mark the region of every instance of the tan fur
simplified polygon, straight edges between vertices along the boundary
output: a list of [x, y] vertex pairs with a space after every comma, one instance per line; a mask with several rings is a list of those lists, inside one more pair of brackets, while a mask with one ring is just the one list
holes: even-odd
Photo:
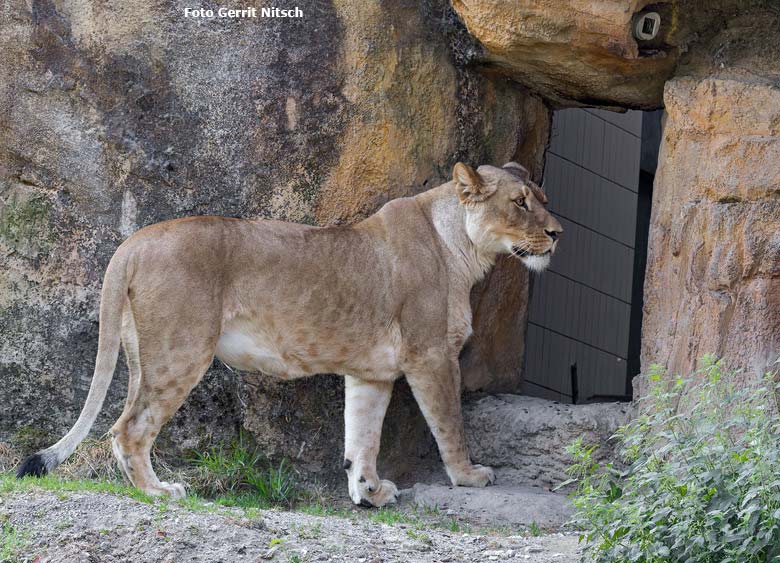
[[200, 217], [173, 220], [146, 227], [124, 241], [112, 259], [104, 281], [99, 352], [93, 387], [78, 424], [64, 439], [44, 453], [60, 463], [84, 437], [102, 403], [114, 366], [120, 336], [131, 368], [126, 408], [112, 429], [114, 452], [123, 471], [136, 487], [150, 494], [184, 495], [184, 486], [159, 482], [150, 464], [150, 448], [162, 425], [172, 417], [216, 357], [237, 369], [259, 371], [287, 379], [332, 372], [347, 376], [345, 417], [347, 470], [351, 500], [379, 506], [395, 500], [396, 486], [376, 476], [376, 461], [382, 424], [394, 380], [404, 374], [436, 439], [449, 476], [455, 485], [483, 486], [495, 480], [492, 469], [470, 463], [461, 416], [458, 353], [471, 332], [470, 289], [493, 264], [498, 253], [512, 253], [538, 268], [553, 252], [561, 225], [543, 208], [540, 189], [518, 174], [525, 169], [511, 162], [506, 169], [483, 166], [476, 171], [459, 162], [454, 169], [453, 181], [416, 196], [391, 201], [373, 216], [352, 226], [320, 228], [272, 221]]

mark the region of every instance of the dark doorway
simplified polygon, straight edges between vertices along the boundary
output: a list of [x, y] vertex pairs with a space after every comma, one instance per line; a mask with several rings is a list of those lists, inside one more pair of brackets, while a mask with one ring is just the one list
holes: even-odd
[[653, 179], [660, 140], [660, 112], [631, 111], [623, 114], [593, 109], [568, 109], [555, 112], [543, 183], [550, 200], [550, 210], [564, 226], [563, 240], [549, 270], [532, 278], [528, 333], [526, 343], [524, 393], [564, 402], [587, 402], [631, 399], [631, 378], [638, 373], [641, 336], [642, 294]]

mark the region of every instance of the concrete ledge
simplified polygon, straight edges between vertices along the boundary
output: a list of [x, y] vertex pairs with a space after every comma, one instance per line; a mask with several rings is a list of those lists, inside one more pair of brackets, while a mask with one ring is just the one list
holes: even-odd
[[491, 486], [484, 488], [471, 488], [434, 485], [416, 484], [412, 488], [401, 491], [401, 502], [411, 502], [422, 507], [436, 509], [446, 514], [453, 514], [482, 526], [497, 526], [530, 527], [533, 523], [546, 530], [557, 530], [570, 519], [573, 511], [572, 507], [565, 495], [548, 492], [538, 488], [517, 486]]
[[467, 401], [464, 405], [466, 433], [473, 462], [493, 466], [501, 484], [529, 485], [550, 489], [566, 479], [565, 471], [571, 461], [565, 450], [566, 446], [580, 436], [587, 443], [602, 445], [597, 456], [601, 460], [613, 456], [614, 445], [609, 439], [620, 426], [629, 420], [632, 405], [624, 403], [608, 403], [581, 405], [569, 405], [521, 395], [489, 395]]

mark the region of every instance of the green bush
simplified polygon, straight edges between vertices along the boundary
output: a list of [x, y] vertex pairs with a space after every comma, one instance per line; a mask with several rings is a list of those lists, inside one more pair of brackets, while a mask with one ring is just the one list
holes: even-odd
[[586, 543], [584, 556], [598, 562], [679, 563], [780, 563], [780, 433], [777, 374], [768, 374], [760, 387], [747, 389], [735, 372], [725, 373], [721, 362], [707, 355], [692, 379], [670, 381], [656, 365], [649, 375], [652, 387], [640, 408], [640, 415], [619, 431], [615, 438], [621, 441], [620, 458], [616, 464], [600, 465], [593, 460], [594, 449], [577, 442], [568, 449], [576, 461], [569, 471], [577, 490], [572, 495], [576, 508], [575, 523], [585, 531], [579, 538]]

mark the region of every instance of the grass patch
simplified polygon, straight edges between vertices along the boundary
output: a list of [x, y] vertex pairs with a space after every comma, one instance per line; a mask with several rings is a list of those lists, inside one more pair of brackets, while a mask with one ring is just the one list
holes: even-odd
[[[243, 433], [229, 445], [212, 447], [203, 452], [192, 452], [187, 458], [188, 465], [170, 465], [167, 460], [155, 455], [153, 463], [162, 481], [188, 483], [188, 492], [227, 507], [292, 507], [295, 503], [306, 500], [306, 493], [298, 485], [297, 475], [287, 461], [272, 465]], [[71, 457], [58, 468], [54, 476], [48, 476], [41, 480], [33, 479], [27, 482], [45, 489], [61, 492], [71, 490], [117, 493], [143, 500], [144, 494], [137, 491], [126, 482], [115, 461], [110, 438], [87, 439], [79, 446]], [[5, 471], [14, 471], [19, 462], [18, 452], [5, 443], [0, 443], [0, 474]], [[16, 484], [3, 478], [0, 490], [14, 491]], [[309, 497], [316, 498], [312, 492]]]
[[[192, 492], [182, 499], [173, 500], [168, 497], [152, 497], [129, 485], [120, 482], [85, 479], [70, 479], [55, 475], [48, 475], [41, 478], [27, 477], [20, 480], [10, 473], [0, 473], [0, 496], [17, 492], [43, 490], [55, 493], [60, 500], [67, 500], [72, 492], [105, 493], [128, 497], [151, 506], [153, 520], [158, 521], [166, 517], [174, 505], [192, 512], [204, 512], [231, 518], [242, 517], [252, 521], [262, 516], [262, 510], [275, 507], [264, 494], [249, 490], [227, 493], [209, 499]], [[394, 506], [371, 509], [358, 508], [335, 500], [332, 505], [324, 500], [317, 502], [300, 502], [281, 507], [314, 516], [342, 518], [354, 522], [360, 521], [386, 525], [407, 527], [406, 535], [427, 544], [430, 539], [425, 530], [443, 530], [455, 533], [480, 533], [494, 535], [509, 535], [517, 531], [513, 529], [473, 528], [468, 524], [453, 517], [442, 515], [439, 511], [420, 507], [399, 508]], [[301, 537], [317, 538], [323, 533], [321, 524], [316, 523], [297, 530]], [[534, 535], [542, 534], [542, 529], [532, 524], [527, 533]], [[71, 527], [72, 522], [62, 523], [63, 528]]]
[[409, 537], [413, 539], [424, 543], [430, 545], [432, 542], [431, 538], [426, 534], [416, 530], [411, 529], [407, 529], [405, 534]]
[[227, 446], [219, 446], [213, 447], [204, 452], [194, 452], [189, 459], [195, 469], [190, 481], [192, 488], [201, 495], [212, 498], [221, 504], [228, 506], [281, 506], [290, 507], [299, 500], [301, 496], [296, 477], [290, 465], [284, 460], [276, 466], [268, 463], [264, 455], [253, 446], [243, 434]]
[[[458, 533], [472, 533], [469, 525], [436, 509], [418, 506], [400, 508], [393, 506], [367, 510], [345, 503], [342, 494], [333, 499], [333, 492], [315, 484], [304, 488], [298, 484], [297, 475], [289, 463], [270, 464], [247, 437], [242, 435], [229, 444], [191, 453], [188, 466], [169, 466], [164, 459], [154, 459], [154, 465], [163, 481], [188, 483], [188, 495], [175, 501], [167, 497], [152, 497], [141, 492], [124, 481], [116, 465], [109, 439], [87, 440], [81, 444], [71, 458], [60, 466], [54, 474], [40, 478], [28, 477], [18, 481], [6, 466], [0, 470], [0, 495], [10, 493], [40, 489], [53, 492], [64, 501], [73, 492], [109, 493], [127, 497], [156, 506], [155, 518], [163, 518], [171, 505], [192, 511], [218, 514], [227, 517], [236, 517], [238, 513], [249, 519], [258, 518], [260, 510], [276, 507], [293, 510], [314, 516], [342, 518], [353, 521], [366, 521], [378, 524], [410, 526], [415, 534], [426, 529], [438, 529]], [[9, 448], [8, 459], [16, 458], [15, 452]], [[490, 529], [480, 529], [483, 533], [495, 533]]]
[[383, 507], [367, 512], [367, 519], [373, 522], [390, 525], [403, 524], [417, 525], [424, 524], [418, 515], [399, 510], [392, 507]]
[[471, 533], [472, 529], [469, 525], [459, 521], [455, 518], [451, 518], [449, 522], [442, 526], [449, 531], [457, 533]]
[[336, 506], [331, 506], [321, 503], [313, 503], [296, 506], [296, 511], [315, 516], [326, 517], [338, 517], [348, 519], [355, 519], [356, 514], [355, 510]]
[[531, 524], [528, 528], [528, 532], [531, 536], [536, 537], [538, 537], [544, 535], [544, 533], [540, 526], [534, 521]]
[[[158, 459], [156, 464], [163, 479], [187, 482], [191, 484], [187, 497], [177, 501], [180, 506], [197, 511], [219, 512], [225, 508], [240, 508], [248, 517], [259, 509], [279, 506], [290, 508], [302, 495], [291, 467], [285, 461], [276, 466], [264, 463], [265, 458], [249, 449], [244, 441], [238, 441], [225, 448], [212, 448], [193, 460], [190, 467], [172, 469]], [[115, 463], [109, 440], [87, 440], [79, 447], [71, 458], [60, 466], [55, 473], [40, 478], [26, 477], [20, 480], [13, 474], [18, 457], [9, 446], [7, 458], [16, 462], [5, 464], [0, 472], [0, 495], [38, 489], [54, 492], [63, 500], [72, 492], [109, 493], [128, 497], [146, 503], [165, 507], [172, 500], [165, 497], [151, 497], [124, 481]]]
[[29, 540], [28, 534], [21, 531], [6, 520], [0, 520], [0, 563], [20, 561], [22, 552], [25, 551]]
[[126, 496], [145, 503], [150, 504], [154, 502], [154, 498], [140, 491], [134, 487], [117, 482], [85, 479], [72, 480], [56, 475], [48, 475], [40, 478], [32, 477], [26, 477], [18, 480], [13, 474], [7, 473], [0, 475], [0, 494], [7, 494], [19, 491], [23, 491], [37, 488], [58, 493], [81, 492], [108, 493]]

